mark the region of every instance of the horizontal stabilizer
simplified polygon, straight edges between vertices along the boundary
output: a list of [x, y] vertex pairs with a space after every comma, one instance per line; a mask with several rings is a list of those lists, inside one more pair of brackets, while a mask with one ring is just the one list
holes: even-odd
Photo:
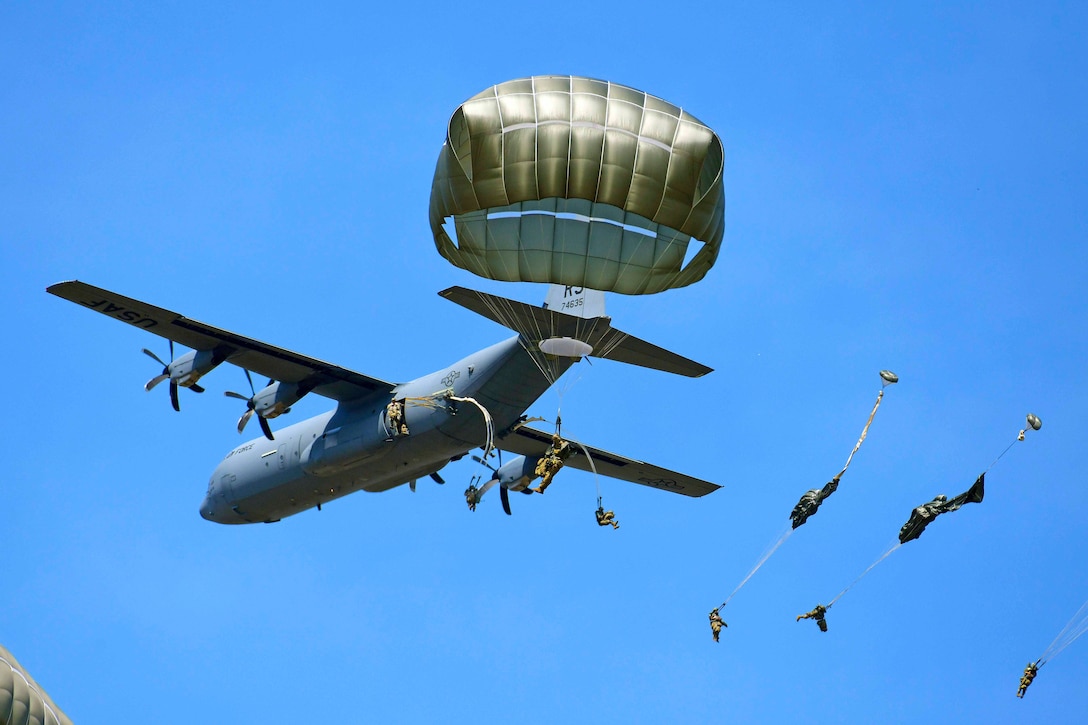
[[[700, 497], [719, 489], [719, 485], [647, 463], [608, 452], [572, 441], [572, 445], [577, 454], [566, 461], [565, 465], [582, 470], [614, 478], [692, 497]], [[538, 458], [544, 455], [552, 440], [552, 435], [523, 424], [500, 439], [497, 445], [500, 449], [525, 456]], [[588, 450], [589, 458], [585, 455]]]
[[582, 318], [469, 289], [455, 286], [438, 293], [443, 297], [515, 331], [536, 343], [551, 338], [568, 337], [588, 343], [594, 350], [591, 356], [622, 362], [690, 377], [699, 377], [712, 372], [711, 368], [613, 328], [609, 317]]

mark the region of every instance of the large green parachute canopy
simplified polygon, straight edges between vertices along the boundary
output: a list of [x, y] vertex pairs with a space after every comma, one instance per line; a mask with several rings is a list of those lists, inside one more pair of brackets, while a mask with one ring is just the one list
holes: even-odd
[[[536, 76], [498, 84], [464, 102], [452, 116], [435, 171], [430, 200], [430, 221], [437, 249], [448, 261], [478, 275], [495, 280], [553, 283], [631, 294], [646, 294], [689, 285], [703, 278], [716, 259], [724, 233], [723, 148], [720, 138], [707, 126], [678, 107], [646, 93], [611, 82], [574, 76]], [[452, 217], [454, 237], [446, 229]]]
[[0, 725], [27, 725], [31, 723], [39, 725], [72, 725], [72, 722], [66, 714], [58, 708], [49, 696], [6, 648], [0, 645]]

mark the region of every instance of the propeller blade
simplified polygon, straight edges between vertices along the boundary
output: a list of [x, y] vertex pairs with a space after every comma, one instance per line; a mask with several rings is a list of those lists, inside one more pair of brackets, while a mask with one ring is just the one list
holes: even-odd
[[486, 461], [480, 457], [476, 455], [472, 455], [471, 458], [475, 461], [483, 465], [493, 472], [497, 474], [497, 469], [493, 467]]
[[242, 433], [245, 427], [253, 413], [253, 409], [247, 409], [240, 418], [238, 422], [237, 429], [239, 433]]
[[189, 389], [196, 393], [205, 393], [205, 388], [194, 383], [195, 384], [189, 385]]
[[244, 369], [249, 385], [251, 389], [251, 395], [255, 397], [255, 390], [251, 375], [248, 369]]
[[145, 390], [149, 392], [160, 383], [170, 377], [166, 374], [162, 374], [155, 377], [148, 381], [145, 385]]
[[250, 398], [241, 394], [231, 391], [225, 391], [224, 396], [238, 399], [243, 400], [249, 402]]
[[409, 483], [409, 487], [411, 492], [414, 493], [416, 492], [416, 483], [417, 483], [416, 479], [412, 479]]
[[436, 472], [430, 474], [430, 476], [436, 483], [440, 484], [445, 484], [444, 479]]
[[262, 416], [258, 415], [258, 420], [263, 433], [268, 440], [275, 440], [269, 425], [266, 419]]
[[511, 515], [511, 511], [510, 507], [508, 489], [504, 486], [500, 486], [500, 496], [504, 512], [508, 515]]
[[171, 379], [169, 385], [170, 397], [174, 410], [180, 413], [180, 406], [178, 398], [178, 386], [175, 380]]
[[168, 367], [167, 363], [163, 362], [157, 355], [148, 349], [145, 348], [141, 350], [147, 355], [153, 359], [165, 368]]
[[498, 479], [493, 478], [478, 489], [478, 498], [482, 498], [483, 495], [492, 488], [499, 483]]

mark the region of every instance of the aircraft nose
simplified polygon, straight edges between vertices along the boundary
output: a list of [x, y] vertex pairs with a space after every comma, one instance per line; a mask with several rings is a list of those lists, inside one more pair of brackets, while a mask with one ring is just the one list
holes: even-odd
[[203, 519], [210, 521], [215, 521], [216, 507], [208, 497], [206, 497], [200, 506], [200, 514]]

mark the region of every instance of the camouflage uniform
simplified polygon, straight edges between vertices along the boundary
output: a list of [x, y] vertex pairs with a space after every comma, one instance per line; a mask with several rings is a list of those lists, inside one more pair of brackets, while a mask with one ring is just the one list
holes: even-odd
[[719, 636], [722, 628], [728, 626], [722, 619], [719, 613], [719, 609], [716, 608], [710, 611], [709, 618], [710, 624], [714, 641], [719, 643]]
[[1035, 663], [1029, 663], [1026, 667], [1024, 673], [1020, 679], [1019, 688], [1017, 694], [1017, 698], [1022, 698], [1038, 672], [1038, 665]]
[[479, 489], [474, 484], [470, 484], [464, 493], [468, 507], [470, 511], [475, 511], [477, 505], [480, 501]]
[[827, 625], [825, 617], [827, 609], [822, 604], [818, 604], [812, 611], [797, 616], [796, 621], [800, 621], [802, 619], [814, 619], [822, 632], [827, 632]]
[[538, 493], [543, 494], [547, 487], [551, 485], [554, 477], [563, 466], [565, 460], [573, 454], [573, 450], [568, 442], [564, 440], [557, 433], [552, 435], [552, 442], [545, 454], [538, 462], [533, 473], [542, 479], [540, 485], [532, 490]]
[[404, 402], [400, 400], [392, 400], [387, 406], [386, 413], [388, 426], [392, 432], [393, 437], [409, 435], [409, 431], [405, 421], [404, 406]]
[[598, 525], [603, 526], [611, 525], [614, 529], [618, 529], [619, 525], [615, 518], [614, 512], [610, 510], [606, 512], [602, 506], [597, 509], [595, 513]]

